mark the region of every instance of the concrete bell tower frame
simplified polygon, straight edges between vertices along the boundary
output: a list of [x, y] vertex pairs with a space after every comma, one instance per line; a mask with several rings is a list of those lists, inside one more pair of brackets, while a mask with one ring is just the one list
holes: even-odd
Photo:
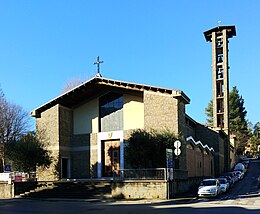
[[207, 42], [212, 42], [212, 72], [213, 94], [213, 124], [214, 128], [223, 130], [229, 136], [229, 77], [228, 54], [228, 43], [229, 43], [228, 39], [236, 35], [236, 31], [235, 26], [218, 26], [203, 33]]

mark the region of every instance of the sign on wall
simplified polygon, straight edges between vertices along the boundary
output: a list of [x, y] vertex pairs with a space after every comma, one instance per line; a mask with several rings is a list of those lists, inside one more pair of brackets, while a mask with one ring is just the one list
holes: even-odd
[[181, 148], [181, 142], [178, 140], [174, 142], [174, 146], [175, 148], [174, 153], [177, 157], [178, 156], [181, 154], [180, 146]]
[[11, 172], [11, 165], [10, 164], [6, 164], [4, 167], [4, 171], [7, 172]]

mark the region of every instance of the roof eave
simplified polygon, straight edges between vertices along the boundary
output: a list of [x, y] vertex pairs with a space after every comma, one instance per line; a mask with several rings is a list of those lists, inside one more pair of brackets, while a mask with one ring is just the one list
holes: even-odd
[[34, 117], [40, 117], [40, 114], [44, 111], [62, 102], [66, 99], [66, 96], [71, 96], [81, 90], [84, 90], [87, 85], [89, 85], [93, 83], [99, 85], [103, 85], [121, 88], [124, 89], [138, 91], [150, 91], [164, 93], [171, 95], [173, 95], [173, 97], [181, 97], [185, 104], [189, 104], [190, 103], [190, 99], [189, 98], [183, 91], [170, 89], [168, 88], [164, 88], [148, 85], [139, 84], [128, 82], [121, 81], [110, 79], [98, 77], [93, 77], [93, 78], [70, 90], [60, 95], [46, 103], [31, 111], [31, 116]]

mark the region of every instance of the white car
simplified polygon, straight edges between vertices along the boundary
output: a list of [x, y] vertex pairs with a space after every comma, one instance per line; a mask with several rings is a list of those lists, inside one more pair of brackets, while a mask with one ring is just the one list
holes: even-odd
[[224, 193], [228, 191], [229, 187], [229, 183], [227, 179], [222, 177], [217, 179], [219, 180], [220, 183], [220, 187], [221, 191], [222, 192]]
[[213, 197], [219, 195], [221, 193], [220, 184], [218, 179], [204, 179], [201, 183], [198, 189], [198, 196], [201, 197]]

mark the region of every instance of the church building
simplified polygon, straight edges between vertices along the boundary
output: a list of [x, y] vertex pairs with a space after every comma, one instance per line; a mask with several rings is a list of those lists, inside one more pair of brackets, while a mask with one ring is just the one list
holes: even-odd
[[182, 171], [183, 179], [202, 177], [216, 177], [231, 169], [231, 164], [235, 163], [234, 145], [229, 142], [235, 138], [230, 139], [229, 126], [229, 75], [228, 52], [228, 40], [237, 34], [234, 26], [219, 26], [204, 32], [205, 40], [212, 43], [212, 71], [213, 93], [213, 122], [212, 127], [198, 123], [186, 114], [185, 107], [190, 103], [190, 99], [183, 91], [160, 87], [102, 78], [100, 74], [99, 66], [102, 61], [97, 60], [98, 74], [91, 79], [46, 103], [32, 111], [31, 115], [36, 118], [36, 126], [37, 132], [43, 139], [44, 143], [54, 160], [50, 168], [46, 170], [37, 169], [38, 180], [47, 180], [97, 178], [112, 178], [114, 170], [123, 170], [126, 166], [124, 153], [126, 142], [133, 130], [138, 129], [170, 130], [178, 136], [183, 136], [185, 140], [181, 144], [181, 152], [178, 158], [178, 170]]
[[[37, 169], [38, 180], [57, 180], [71, 178], [75, 179], [92, 178], [107, 178], [113, 176], [113, 170], [124, 169], [126, 165], [124, 155], [125, 142], [128, 138], [133, 130], [138, 129], [150, 130], [148, 129], [163, 130], [167, 129], [178, 135], [182, 134], [187, 140], [187, 142], [183, 142], [180, 149], [182, 151], [178, 159], [179, 170], [180, 169], [186, 172], [187, 176], [213, 176], [214, 172], [213, 149], [205, 144], [209, 141], [200, 142], [196, 135], [196, 128], [198, 124], [188, 116], [185, 111], [185, 106], [190, 103], [190, 99], [183, 91], [166, 88], [114, 80], [96, 76], [91, 79], [46, 103], [32, 111], [31, 115], [36, 118], [37, 133], [41, 135], [47, 148], [54, 159], [53, 164], [46, 170]], [[188, 169], [193, 170], [193, 172], [187, 172]], [[199, 172], [194, 171], [197, 167]]]

